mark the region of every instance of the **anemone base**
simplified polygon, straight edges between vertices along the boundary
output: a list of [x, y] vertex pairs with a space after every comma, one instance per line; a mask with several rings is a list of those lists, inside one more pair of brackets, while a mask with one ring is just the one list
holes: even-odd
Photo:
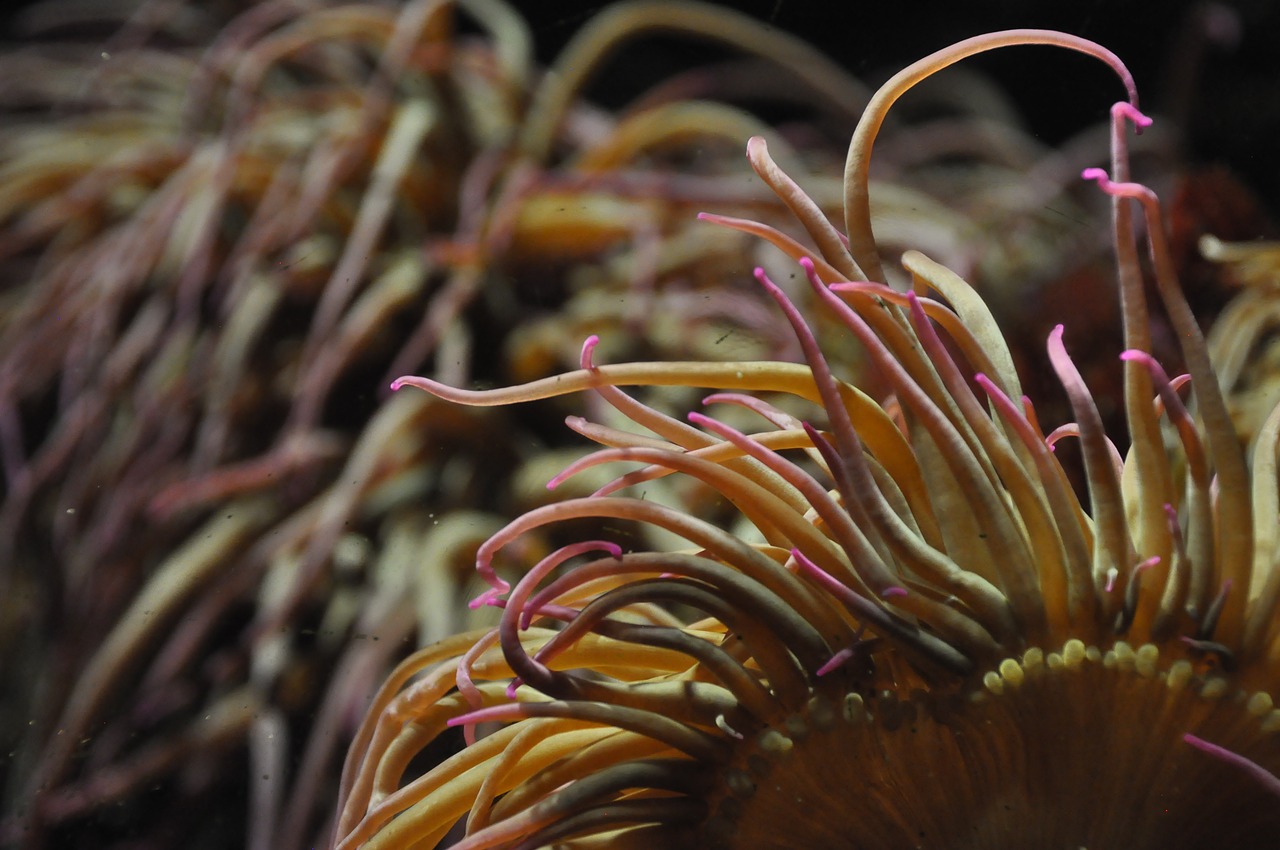
[[1019, 660], [1007, 660], [967, 696], [884, 692], [872, 696], [819, 694], [803, 713], [746, 741], [734, 764], [721, 774], [722, 787], [703, 835], [710, 846], [753, 849], [810, 847], [886, 850], [908, 848], [1057, 849], [1274, 848], [1280, 846], [1280, 802], [1243, 769], [1192, 747], [1182, 737], [1189, 733], [1235, 752], [1273, 772], [1280, 768], [1280, 714], [1268, 694], [1243, 692], [1224, 673], [1198, 673], [1186, 659], [1164, 664], [1154, 644], [1135, 650], [1122, 642], [1106, 653], [1072, 640], [1057, 654], [1031, 649]]

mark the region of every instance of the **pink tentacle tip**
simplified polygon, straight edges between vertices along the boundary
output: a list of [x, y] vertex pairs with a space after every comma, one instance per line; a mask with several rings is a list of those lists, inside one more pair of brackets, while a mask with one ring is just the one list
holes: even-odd
[[506, 608], [506, 601], [500, 598], [505, 591], [495, 588], [491, 588], [468, 602], [468, 607], [472, 610], [476, 610], [483, 607], [489, 607]]
[[899, 586], [890, 586], [883, 589], [880, 593], [882, 599], [898, 598], [908, 596], [909, 592], [906, 588]]
[[1081, 178], [1085, 180], [1094, 180], [1105, 191], [1110, 187], [1111, 183], [1110, 177], [1104, 169], [1096, 167], [1090, 167], [1082, 170], [1081, 174]]
[[390, 385], [391, 391], [397, 391], [407, 386], [417, 387], [432, 392], [431, 387], [436, 384], [429, 379], [418, 376], [410, 375], [406, 375], [396, 378]]
[[1188, 733], [1183, 735], [1183, 741], [1200, 750], [1211, 753], [1217, 753], [1223, 750], [1222, 748], [1192, 734]]
[[1245, 771], [1253, 779], [1273, 795], [1280, 797], [1280, 779], [1256, 762], [1243, 755], [1188, 733], [1182, 736], [1184, 742], [1216, 759]]
[[1112, 114], [1129, 120], [1135, 126], [1135, 133], [1140, 135], [1142, 130], [1152, 125], [1153, 119], [1140, 111], [1137, 107], [1126, 101], [1119, 101], [1112, 105]]
[[690, 411], [686, 417], [689, 422], [697, 426], [710, 430], [714, 430], [716, 426], [721, 426], [724, 424], [711, 417], [700, 413], [696, 411]]
[[852, 647], [845, 647], [834, 654], [830, 659], [817, 669], [816, 674], [819, 678], [825, 676], [837, 669], [853, 657], [854, 651]]
[[582, 369], [589, 370], [593, 370], [596, 368], [593, 363], [593, 353], [600, 340], [597, 334], [592, 334], [584, 340], [581, 351], [580, 358], [580, 365]]
[[1063, 324], [1058, 324], [1049, 333], [1046, 347], [1051, 361], [1056, 367], [1064, 362], [1070, 364], [1070, 359], [1063, 341], [1064, 332], [1065, 328]]

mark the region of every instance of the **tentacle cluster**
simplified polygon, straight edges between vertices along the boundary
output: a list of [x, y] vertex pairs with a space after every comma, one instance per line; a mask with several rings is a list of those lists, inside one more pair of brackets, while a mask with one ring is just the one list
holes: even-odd
[[[747, 145], [752, 166], [799, 218], [817, 250], [761, 225], [709, 216], [712, 221], [759, 234], [793, 257], [814, 300], [858, 341], [892, 396], [883, 403], [836, 376], [787, 283], [755, 275], [791, 324], [806, 362], [594, 364], [594, 337], [583, 346], [581, 370], [514, 388], [475, 392], [412, 376], [396, 381], [459, 403], [493, 406], [591, 389], [645, 434], [573, 419], [570, 425], [602, 445], [551, 483], [607, 462], [640, 465], [590, 496], [554, 503], [517, 518], [480, 547], [477, 566], [492, 586], [482, 601], [504, 608], [497, 630], [443, 642], [406, 661], [378, 695], [348, 759], [337, 846], [439, 846], [463, 821], [456, 848], [574, 846], [902, 846], [907, 838], [934, 846], [1024, 846], [1018, 818], [1035, 819], [1042, 846], [1157, 846], [1180, 833], [1174, 820], [1145, 824], [1146, 805], [1180, 806], [1178, 818], [1221, 802], [1243, 847], [1280, 827], [1261, 806], [1280, 761], [1280, 716], [1269, 696], [1280, 676], [1275, 457], [1279, 418], [1273, 415], [1256, 440], [1251, 469], [1232, 427], [1202, 339], [1172, 274], [1156, 197], [1128, 177], [1126, 125], [1146, 125], [1127, 73], [1111, 53], [1069, 36], [1022, 30], [966, 41], [902, 71], [873, 99], [848, 155], [847, 239], [773, 162], [760, 138]], [[1112, 198], [1126, 331], [1125, 408], [1133, 442], [1123, 456], [1104, 431], [1097, 405], [1069, 356], [1061, 326], [1048, 339], [1050, 357], [1076, 418], [1047, 437], [1020, 385], [1002, 336], [978, 295], [958, 276], [916, 251], [901, 258], [913, 288], [904, 294], [872, 280], [881, 268], [865, 207], [868, 154], [885, 110], [913, 83], [973, 52], [1025, 42], [1058, 44], [1111, 62], [1131, 95], [1114, 109], [1112, 172], [1086, 171]], [[554, 552], [512, 586], [498, 576], [501, 554], [531, 530], [588, 517], [603, 527], [654, 525], [686, 542], [669, 552], [627, 551], [625, 538], [573, 545]], [[1151, 356], [1131, 202], [1146, 216], [1147, 247], [1165, 307], [1179, 334], [1191, 377], [1169, 378]], [[644, 499], [644, 483], [670, 474], [693, 477], [731, 502], [752, 531], [738, 534]], [[707, 410], [678, 420], [621, 391], [620, 386], [707, 387]], [[472, 742], [417, 778], [405, 775], [411, 760], [458, 726]], [[1066, 435], [1078, 439], [1087, 497], [1053, 448]], [[961, 784], [953, 803], [934, 798]]]

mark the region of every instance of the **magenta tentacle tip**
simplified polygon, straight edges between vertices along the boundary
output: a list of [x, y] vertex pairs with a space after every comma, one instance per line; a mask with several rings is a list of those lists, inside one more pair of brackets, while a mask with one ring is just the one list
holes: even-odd
[[805, 570], [822, 577], [831, 578], [827, 573], [798, 548], [793, 547], [790, 551], [790, 555], [796, 562], [801, 567]]
[[1188, 732], [1181, 737], [1184, 742], [1216, 759], [1242, 770], [1273, 795], [1280, 796], [1280, 779], [1266, 770], [1263, 766], [1241, 754], [1205, 740]]
[[505, 601], [500, 598], [505, 591], [494, 588], [490, 588], [468, 602], [468, 607], [472, 610], [476, 610], [483, 607], [494, 607], [505, 608]]
[[589, 370], [593, 370], [596, 368], [593, 363], [593, 354], [595, 349], [599, 343], [600, 339], [597, 334], [591, 334], [583, 341], [580, 357], [580, 364], [582, 369]]
[[929, 320], [921, 299], [914, 291], [908, 290], [906, 296], [909, 310], [913, 320], [919, 325], [927, 324]]
[[467, 712], [469, 713], [446, 719], [446, 726], [453, 728], [453, 727], [469, 725], [469, 716], [475, 712]]
[[854, 651], [852, 647], [845, 647], [835, 653], [830, 659], [817, 669], [816, 676], [823, 677], [842, 666], [854, 655]]
[[1214, 752], [1220, 749], [1214, 745], [1192, 734], [1188, 733], [1181, 736], [1184, 742], [1191, 745], [1196, 748], [1207, 752]]
[[417, 387], [431, 393], [435, 393], [434, 387], [440, 387], [444, 386], [430, 379], [419, 376], [407, 375], [398, 378], [391, 382], [390, 387], [391, 391], [397, 391], [407, 386]]
[[1111, 183], [1110, 178], [1106, 170], [1098, 167], [1090, 167], [1082, 170], [1081, 175], [1082, 179], [1095, 181], [1105, 190]]
[[510, 719], [514, 716], [519, 717], [521, 706], [500, 705], [476, 709], [456, 716], [446, 720], [446, 727], [467, 726], [493, 719]]
[[1141, 184], [1130, 182], [1117, 183], [1112, 180], [1106, 170], [1098, 167], [1082, 169], [1081, 175], [1082, 179], [1095, 181], [1101, 190], [1114, 197], [1125, 197], [1143, 200], [1149, 198], [1154, 199], [1154, 195], [1149, 188]]
[[1126, 101], [1119, 101], [1113, 104], [1112, 111], [1113, 115], [1119, 116], [1128, 120], [1134, 125], [1136, 134], [1141, 134], [1142, 130], [1153, 124], [1153, 119], [1140, 111], [1135, 105]]

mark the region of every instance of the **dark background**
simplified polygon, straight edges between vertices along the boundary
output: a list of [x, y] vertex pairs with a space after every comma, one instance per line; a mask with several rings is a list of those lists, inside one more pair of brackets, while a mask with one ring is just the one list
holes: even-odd
[[[1220, 3], [1166, 2], [988, 0], [984, 2], [914, 2], [910, 0], [723, 0], [716, 4], [731, 7], [803, 37], [872, 85], [914, 60], [962, 38], [994, 30], [1022, 27], [1058, 29], [1097, 41], [1117, 53], [1135, 75], [1144, 108], [1157, 113], [1175, 109], [1187, 111], [1187, 164], [1227, 166], [1262, 198], [1273, 216], [1280, 210], [1280, 165], [1275, 155], [1280, 132], [1280, 3], [1275, 0], [1236, 0]], [[988, 73], [1015, 99], [1033, 132], [1047, 142], [1055, 143], [1104, 118], [1110, 102], [1096, 92], [1121, 93], [1110, 72], [1095, 61], [1062, 51], [1028, 48], [1005, 50], [967, 60], [968, 66]], [[643, 51], [624, 52], [592, 88], [607, 103], [609, 92], [634, 93], [643, 89], [644, 68], [671, 69], [706, 53], [708, 46], [672, 39], [645, 39]], [[542, 61], [548, 61], [592, 14], [609, 4], [598, 0], [527, 1], [515, 4], [532, 24]], [[1197, 65], [1193, 54], [1195, 18], [1207, 8], [1234, 19], [1239, 36], [1234, 46], [1207, 45]]]
[[[1188, 120], [1186, 159], [1189, 165], [1224, 165], [1260, 196], [1273, 216], [1280, 210], [1280, 168], [1275, 159], [1276, 140], [1280, 138], [1280, 3], [1275, 0], [1225, 0], [1213, 3], [1182, 0], [918, 0], [711, 0], [803, 37], [872, 85], [906, 64], [959, 39], [984, 32], [1019, 27], [1056, 28], [1097, 41], [1117, 53], [1134, 73], [1147, 111], [1184, 110]], [[1003, 50], [966, 61], [968, 66], [988, 73], [1012, 96], [1035, 134], [1051, 145], [1103, 118], [1110, 103], [1095, 92], [1119, 92], [1110, 73], [1097, 62], [1056, 50]], [[683, 39], [649, 37], [640, 48], [623, 52], [593, 84], [592, 91], [604, 104], [623, 103], [680, 65], [691, 64], [716, 48]], [[591, 16], [611, 3], [606, 0], [511, 0], [512, 5], [531, 23], [541, 62], [548, 63]], [[1197, 62], [1193, 49], [1196, 12], [1212, 8], [1234, 22], [1239, 36], [1234, 46], [1207, 46]], [[111, 0], [44, 0], [40, 3], [6, 4], [0, 15], [0, 31], [10, 43], [24, 40], [23, 14], [33, 4], [47, 10], [60, 4], [81, 9]], [[213, 0], [200, 7], [230, 11], [249, 4], [244, 0]]]

